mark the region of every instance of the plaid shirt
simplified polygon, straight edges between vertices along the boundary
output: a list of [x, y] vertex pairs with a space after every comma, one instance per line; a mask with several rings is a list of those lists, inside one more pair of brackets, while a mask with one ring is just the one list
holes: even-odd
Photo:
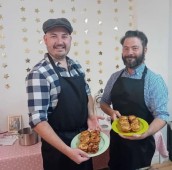
[[[149, 69], [148, 69], [145, 77], [144, 90], [144, 95], [145, 103], [148, 108], [150, 112], [152, 112], [154, 117], [157, 118], [159, 118], [166, 121], [169, 121], [169, 114], [167, 109], [168, 99], [168, 91], [165, 83], [161, 76], [154, 73]], [[110, 79], [109, 79], [105, 88], [104, 91], [103, 95], [101, 99], [101, 103], [106, 103], [109, 105], [111, 105], [111, 91], [115, 82], [123, 70], [123, 69], [111, 75]], [[126, 77], [134, 79], [141, 79], [143, 71], [145, 67], [145, 64], [142, 64], [142, 65], [138, 67], [132, 75], [128, 74], [129, 73], [125, 69], [122, 75], [122, 77]]]
[[[28, 94], [28, 99], [29, 119], [29, 123], [31, 127], [33, 127], [39, 123], [39, 122], [47, 120], [48, 114], [50, 114], [55, 107], [56, 107], [61, 89], [58, 76], [55, 72], [48, 58], [47, 54], [45, 54], [44, 59], [39, 62], [39, 63], [35, 65], [31, 72], [28, 75], [26, 79], [26, 90]], [[64, 68], [60, 67], [58, 62], [55, 63], [62, 77], [70, 77], [79, 76], [77, 70], [76, 72], [76, 68], [85, 78], [85, 74], [80, 64], [76, 61], [75, 62], [67, 56], [67, 60], [69, 71], [68, 71]], [[86, 82], [86, 87], [85, 87], [87, 94], [88, 95], [92, 94], [91, 93], [88, 85]]]

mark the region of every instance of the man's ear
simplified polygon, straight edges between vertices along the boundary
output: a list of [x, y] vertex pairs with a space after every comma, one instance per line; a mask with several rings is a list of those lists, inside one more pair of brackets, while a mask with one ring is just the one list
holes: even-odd
[[46, 45], [46, 33], [43, 37], [44, 42]]
[[72, 36], [70, 34], [70, 38], [72, 42]]
[[144, 53], [145, 55], [147, 51], [147, 47], [145, 47], [144, 49]]

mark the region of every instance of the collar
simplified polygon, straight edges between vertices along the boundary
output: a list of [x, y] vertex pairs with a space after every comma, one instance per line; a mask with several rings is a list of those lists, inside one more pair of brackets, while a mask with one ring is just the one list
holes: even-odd
[[[67, 56], [66, 57], [67, 64], [68, 66], [72, 65], [71, 59]], [[60, 64], [61, 63], [57, 61], [49, 54], [52, 58], [56, 66], [59, 66]], [[45, 53], [44, 58], [45, 60], [49, 61], [48, 57], [48, 53]]]
[[125, 69], [125, 73], [130, 76], [136, 75], [140, 76], [139, 75], [141, 76], [144, 70], [145, 66], [145, 64], [143, 63], [135, 69], [134, 70], [133, 74], [131, 75], [129, 74], [126, 68]]

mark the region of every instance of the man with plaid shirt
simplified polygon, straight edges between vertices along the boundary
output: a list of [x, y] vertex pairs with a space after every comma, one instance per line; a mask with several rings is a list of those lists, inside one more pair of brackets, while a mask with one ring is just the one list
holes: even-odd
[[29, 125], [41, 136], [42, 142], [42, 148], [41, 148], [43, 160], [43, 165], [45, 170], [61, 169], [70, 170], [92, 170], [92, 161], [87, 154], [79, 149], [74, 149], [70, 147], [71, 140], [80, 132], [87, 129], [95, 129], [100, 128], [96, 115], [94, 114], [93, 101], [88, 84], [85, 81], [85, 75], [80, 64], [69, 58], [67, 55], [70, 49], [72, 37], [71, 36], [73, 29], [69, 21], [65, 18], [59, 18], [55, 19], [50, 19], [43, 23], [44, 40], [48, 53], [45, 54], [44, 59], [37, 64], [28, 75], [26, 81], [27, 85], [29, 116]]

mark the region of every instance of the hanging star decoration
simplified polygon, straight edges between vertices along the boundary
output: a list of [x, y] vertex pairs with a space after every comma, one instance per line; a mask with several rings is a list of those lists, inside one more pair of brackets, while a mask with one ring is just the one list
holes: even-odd
[[101, 0], [97, 0], [97, 3], [100, 4], [101, 4]]
[[73, 13], [75, 11], [75, 7], [74, 7], [71, 8]]
[[88, 55], [90, 52], [91, 51], [87, 50], [84, 52]]
[[9, 74], [4, 74], [4, 78], [7, 79], [9, 78]]
[[116, 55], [115, 60], [119, 60], [119, 56], [117, 56]]
[[115, 36], [115, 40], [118, 41], [119, 37], [118, 39], [118, 36]]
[[43, 40], [41, 39], [42, 40], [38, 40], [39, 45], [40, 44], [43, 44]]
[[27, 28], [23, 28], [22, 30], [23, 32], [27, 32]]
[[87, 78], [87, 82], [91, 82], [91, 79], [89, 78]]
[[88, 74], [90, 72], [90, 68], [87, 68], [86, 71]]
[[3, 63], [2, 66], [4, 68], [6, 68], [8, 65], [5, 63]]
[[54, 13], [54, 9], [50, 9], [50, 11], [49, 12], [53, 14]]
[[25, 53], [30, 53], [30, 49], [26, 48], [25, 51]]
[[3, 16], [1, 14], [0, 16], [0, 20], [3, 20]]
[[3, 43], [1, 46], [0, 44], [0, 49], [3, 49], [3, 51], [6, 47]]
[[65, 12], [64, 8], [61, 12], [63, 15]]
[[37, 29], [36, 31], [37, 33], [41, 33], [41, 31]]
[[133, 26], [132, 22], [129, 22], [129, 26], [132, 27]]
[[84, 34], [88, 34], [88, 29], [84, 31], [86, 33]]
[[100, 36], [103, 34], [100, 30], [98, 33], [99, 37]]
[[44, 50], [38, 50], [39, 55], [40, 54], [43, 54], [44, 52]]
[[114, 29], [116, 31], [118, 31], [118, 26], [115, 26]]
[[98, 63], [100, 67], [101, 65], [102, 67], [102, 62], [101, 61]]
[[3, 39], [1, 40], [5, 39], [5, 35], [3, 33], [1, 34], [0, 35], [0, 39]]
[[102, 45], [102, 41], [100, 41], [99, 40], [98, 45]]
[[76, 35], [77, 33], [78, 32], [74, 30], [73, 33], [73, 35]]
[[28, 58], [24, 61], [26, 61], [26, 63], [30, 63], [30, 59]]
[[98, 21], [98, 25], [102, 25], [103, 22], [102, 21]]
[[10, 87], [9, 83], [8, 85], [7, 83], [5, 86], [6, 89], [9, 89]]
[[0, 30], [3, 30], [4, 29], [3, 25], [0, 25]]
[[23, 37], [23, 42], [27, 42], [28, 40], [28, 38], [27, 37]]
[[5, 58], [7, 57], [7, 55], [4, 51], [1, 55]]
[[85, 62], [88, 66], [90, 64], [90, 60], [86, 60]]
[[38, 8], [36, 10], [35, 8], [35, 13], [39, 13], [40, 12]]
[[75, 41], [73, 44], [75, 45], [73, 46], [78, 46], [78, 42]]
[[99, 55], [102, 55], [102, 51], [99, 51]]
[[114, 11], [116, 13], [118, 13], [118, 8], [115, 8]]
[[118, 63], [116, 66], [116, 69], [120, 68], [119, 67]]
[[129, 10], [133, 10], [133, 7], [131, 6], [129, 6]]
[[88, 22], [88, 18], [84, 18], [86, 19], [84, 20], [87, 25]]
[[103, 81], [101, 80], [99, 80], [99, 84], [102, 85], [103, 83]]
[[78, 56], [78, 52], [77, 51], [73, 53], [75, 54], [73, 55]]
[[99, 73], [102, 74], [103, 70], [101, 69], [100, 68]]
[[25, 10], [25, 9], [26, 8], [22, 7], [20, 8], [23, 13]]
[[73, 23], [76, 23], [77, 21], [76, 17], [75, 19], [74, 17], [72, 20]]
[[119, 47], [115, 47], [115, 51], [118, 51], [119, 49]]
[[29, 71], [32, 69], [28, 68], [26, 70], [27, 72], [31, 72]]
[[38, 24], [40, 22], [40, 18], [36, 18], [35, 20]]
[[25, 22], [26, 20], [25, 16], [24, 18], [23, 16], [21, 19], [22, 22]]
[[100, 15], [101, 14], [101, 10], [98, 10], [97, 13], [98, 14]]
[[85, 44], [89, 44], [89, 41], [87, 40], [84, 41]]

